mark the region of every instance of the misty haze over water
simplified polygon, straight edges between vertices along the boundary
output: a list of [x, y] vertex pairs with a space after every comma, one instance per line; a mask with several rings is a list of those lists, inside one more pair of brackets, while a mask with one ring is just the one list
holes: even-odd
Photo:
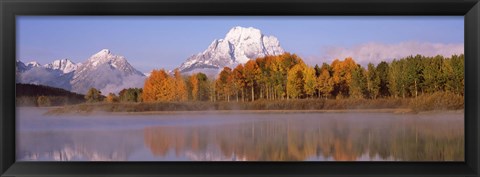
[[123, 115], [119, 114], [75, 115], [48, 116], [43, 114], [48, 109], [20, 107], [17, 110], [17, 160], [22, 161], [199, 161], [360, 161], [464, 161], [464, 114], [459, 112], [424, 113], [413, 114], [373, 113], [296, 113], [198, 114]]

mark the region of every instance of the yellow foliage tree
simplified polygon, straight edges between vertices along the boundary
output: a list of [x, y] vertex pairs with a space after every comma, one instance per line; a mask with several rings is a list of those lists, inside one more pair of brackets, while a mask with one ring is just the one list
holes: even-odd
[[317, 80], [315, 75], [315, 71], [313, 67], [305, 66], [303, 72], [304, 77], [303, 80], [304, 84], [304, 88], [305, 94], [309, 97], [313, 96], [315, 94], [317, 87]]
[[288, 98], [298, 98], [302, 96], [303, 96], [304, 90], [304, 78], [303, 71], [305, 67], [305, 65], [303, 64], [298, 64], [294, 66], [288, 71], [287, 82], [287, 90]]
[[319, 91], [321, 95], [325, 96], [325, 99], [328, 99], [328, 97], [333, 90], [334, 88], [334, 81], [330, 74], [330, 73], [327, 68], [322, 68], [321, 72], [318, 78], [317, 79], [317, 83]]
[[197, 75], [198, 74], [194, 74], [189, 77], [189, 81], [192, 87], [192, 97], [193, 101], [199, 101], [199, 81]]
[[175, 68], [174, 73], [175, 81], [174, 79], [175, 85], [175, 90], [171, 90], [174, 92], [175, 92], [175, 100], [178, 101], [187, 101], [188, 99], [188, 94], [186, 85], [184, 80], [182, 76], [181, 75], [180, 71], [177, 68], [176, 70]]

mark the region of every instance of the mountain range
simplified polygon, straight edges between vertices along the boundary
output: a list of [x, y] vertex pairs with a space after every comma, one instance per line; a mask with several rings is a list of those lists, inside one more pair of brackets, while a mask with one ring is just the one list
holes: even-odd
[[17, 61], [17, 83], [27, 83], [41, 85], [45, 85], [64, 89], [79, 93], [85, 94], [92, 87], [99, 89], [103, 94], [112, 93], [117, 93], [124, 88], [137, 87], [142, 87], [145, 79], [145, 75], [131, 66], [125, 57], [114, 54], [107, 49], [103, 49], [89, 58], [85, 62], [77, 64], [68, 59], [55, 60], [52, 63], [41, 66], [38, 62], [30, 62], [26, 64], [20, 61]]
[[[124, 56], [116, 55], [106, 48], [89, 57], [85, 62], [79, 63], [75, 63], [68, 59], [56, 60], [49, 64], [42, 65], [36, 61], [25, 63], [17, 59], [17, 82], [20, 83], [43, 85], [60, 88], [74, 92], [84, 94], [92, 87], [99, 89], [103, 94], [116, 93], [125, 88], [130, 88], [134, 87], [139, 88], [143, 87], [144, 82], [149, 73], [143, 73], [134, 68], [127, 60]], [[252, 27], [247, 28], [238, 26], [231, 29], [223, 39], [215, 39], [205, 51], [194, 55], [186, 59], [178, 68], [181, 72], [187, 75], [192, 73], [203, 72], [210, 76], [216, 75], [225, 67], [235, 68], [237, 64], [243, 64], [252, 59], [269, 55], [279, 55], [285, 52], [276, 37], [264, 35], [260, 30]], [[163, 66], [156, 66], [160, 68]]]

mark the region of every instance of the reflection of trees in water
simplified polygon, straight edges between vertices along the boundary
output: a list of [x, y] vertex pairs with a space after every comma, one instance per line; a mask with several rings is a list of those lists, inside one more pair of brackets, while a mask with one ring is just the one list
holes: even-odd
[[151, 127], [144, 130], [145, 143], [155, 156], [165, 156], [169, 150], [173, 150], [177, 156], [184, 155], [186, 151], [201, 155], [217, 151], [225, 158], [236, 157], [254, 161], [260, 160], [285, 161], [305, 160], [313, 158], [328, 159], [340, 161], [369, 160], [359, 158], [364, 157], [374, 158], [412, 161], [433, 160], [464, 160], [464, 152], [463, 121], [447, 120], [436, 121], [432, 119], [417, 119], [413, 118], [383, 119], [376, 121], [358, 121], [350, 119], [295, 119], [291, 118], [269, 121], [263, 121], [225, 125], [181, 127]]
[[207, 141], [204, 135], [208, 133], [205, 129], [196, 128], [188, 129], [190, 128], [168, 127], [163, 127], [161, 128], [145, 128], [144, 138], [145, 142], [151, 150], [154, 155], [161, 156], [165, 156], [171, 148], [174, 148], [177, 156], [183, 152], [187, 146], [189, 150], [196, 152], [206, 151]]
[[464, 135], [463, 122], [448, 121], [448, 120], [441, 123], [431, 123], [426, 120], [417, 120], [414, 121], [404, 128], [396, 126], [395, 131], [399, 133], [393, 135], [396, 145], [390, 148], [395, 157], [399, 157], [403, 159], [414, 160], [447, 160], [464, 161]]

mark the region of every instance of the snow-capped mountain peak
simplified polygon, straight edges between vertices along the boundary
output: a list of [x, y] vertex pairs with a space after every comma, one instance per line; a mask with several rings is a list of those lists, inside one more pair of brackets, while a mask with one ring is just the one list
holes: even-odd
[[73, 78], [71, 82], [73, 91], [80, 93], [85, 93], [89, 88], [94, 87], [102, 91], [107, 93], [111, 92], [115, 93], [124, 88], [123, 86], [128, 85], [128, 87], [139, 87], [143, 86], [144, 77], [145, 77], [143, 73], [135, 69], [127, 60], [124, 56], [116, 55], [107, 49], [103, 49], [90, 57], [88, 60], [78, 67], [74, 74]]
[[285, 52], [284, 51], [276, 37], [272, 36], [266, 36], [258, 29], [251, 27], [247, 28], [238, 26], [229, 30], [224, 39], [215, 39], [204, 52], [189, 57], [185, 62], [181, 64], [179, 68], [181, 72], [186, 72], [210, 70], [216, 72], [225, 66], [232, 67], [232, 68], [239, 64], [246, 63], [248, 60], [269, 55], [279, 55]]
[[108, 49], [103, 49], [97, 53], [93, 55], [87, 60], [86, 64], [90, 64], [94, 67], [96, 67], [98, 65], [105, 63], [109, 63], [114, 67], [118, 67], [113, 63], [118, 62], [126, 62], [126, 60], [123, 56], [119, 56], [114, 54]]
[[41, 64], [36, 61], [30, 61], [32, 62], [28, 62], [26, 65], [26, 66], [31, 68], [36, 67], [41, 67]]
[[100, 50], [100, 51], [93, 55], [92, 56], [90, 59], [96, 59], [107, 58], [112, 55], [113, 55], [109, 49], [104, 49]]
[[49, 64], [46, 64], [44, 67], [51, 69], [57, 70], [61, 70], [64, 73], [69, 73], [76, 70], [78, 66], [78, 65], [71, 61], [72, 60], [66, 59], [62, 59], [60, 60], [56, 60]]
[[226, 34], [226, 35], [224, 39], [227, 40], [231, 42], [236, 42], [244, 40], [248, 40], [249, 38], [258, 39], [262, 37], [263, 36], [260, 30], [252, 27], [245, 28], [243, 27], [237, 26], [233, 28]]

